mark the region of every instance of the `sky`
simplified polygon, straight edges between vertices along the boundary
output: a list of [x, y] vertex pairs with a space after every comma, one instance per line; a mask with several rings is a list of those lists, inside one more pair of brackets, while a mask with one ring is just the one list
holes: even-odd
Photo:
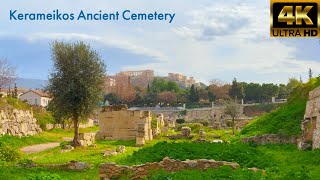
[[[0, 58], [6, 58], [12, 64], [17, 67], [17, 73], [19, 77], [46, 80], [52, 65], [50, 46], [50, 42], [57, 40], [69, 42], [83, 41], [89, 44], [100, 53], [107, 66], [107, 73], [111, 75], [117, 72], [125, 70], [134, 70], [153, 69], [157, 75], [163, 76], [170, 72], [181, 73], [206, 83], [213, 79], [219, 79], [230, 83], [235, 77], [240, 81], [265, 83], [263, 82], [286, 83], [292, 77], [308, 79], [308, 69], [312, 68], [314, 75], [318, 75], [320, 71], [320, 43], [319, 39], [313, 38], [304, 39], [300, 38], [270, 38], [270, 0], [200, 0], [196, 1], [192, 0], [90, 0], [75, 1], [59, 0], [12, 0], [0, 2]], [[43, 22], [31, 21], [9, 21], [9, 10], [17, 10], [23, 12], [51, 12], [57, 9], [64, 12], [78, 12], [82, 10], [89, 12], [97, 12], [101, 10], [107, 13], [129, 9], [134, 12], [152, 13], [156, 11], [166, 13], [175, 13], [176, 17], [171, 24], [165, 21], [139, 22], [135, 21], [47, 21]]]

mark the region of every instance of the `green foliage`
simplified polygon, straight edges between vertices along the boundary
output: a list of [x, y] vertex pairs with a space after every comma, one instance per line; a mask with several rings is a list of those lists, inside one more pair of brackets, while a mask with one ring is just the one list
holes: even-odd
[[90, 46], [83, 43], [84, 42], [76, 43], [53, 42], [51, 47], [52, 51], [53, 68], [50, 74], [49, 82], [47, 88], [48, 92], [54, 97], [51, 102], [54, 108], [54, 111], [59, 112], [60, 115], [67, 118], [72, 116], [72, 119], [75, 123], [75, 145], [79, 145], [78, 138], [78, 127], [79, 119], [85, 119], [97, 108], [99, 103], [102, 98], [104, 79], [105, 81], [105, 73], [106, 69], [103, 61], [100, 56], [96, 51], [92, 50]]
[[176, 119], [176, 122], [179, 124], [185, 123], [185, 119]]
[[61, 176], [57, 174], [53, 174], [42, 172], [39, 173], [31, 174], [26, 177], [26, 180], [61, 180], [64, 178], [59, 177]]
[[200, 121], [202, 122], [198, 122], [200, 123], [204, 126], [208, 126], [209, 124], [209, 122], [207, 121]]
[[320, 82], [316, 79], [311, 79], [308, 83], [297, 86], [292, 92], [289, 98], [288, 103], [282, 106], [278, 109], [255, 120], [242, 129], [241, 134], [248, 136], [266, 134], [272, 134], [295, 135], [300, 135], [301, 131], [300, 125], [304, 115], [305, 110], [309, 92], [320, 85]]
[[151, 125], [152, 130], [154, 131], [156, 129], [157, 125], [157, 121], [158, 121], [156, 116], [152, 116]]
[[97, 107], [98, 103], [101, 99], [103, 90], [101, 85], [104, 83], [105, 71], [105, 66], [99, 54], [90, 47], [82, 42], [78, 43], [72, 43], [54, 42], [52, 45], [52, 58], [54, 66], [50, 75], [49, 83], [47, 88], [54, 98], [52, 99], [52, 103], [56, 104], [56, 111], [60, 111], [67, 116], [72, 116], [85, 117], [91, 114], [93, 110]]
[[119, 105], [121, 102], [120, 98], [114, 93], [110, 93], [104, 96], [104, 101], [108, 101], [110, 104], [115, 105]]
[[238, 83], [236, 79], [235, 77], [232, 83], [231, 87], [229, 91], [229, 96], [233, 99], [243, 99], [245, 95], [244, 93], [244, 89], [242, 83]]
[[16, 149], [4, 143], [0, 143], [0, 161], [12, 162], [16, 162], [16, 161], [20, 160], [21, 156], [21, 153]]
[[191, 180], [198, 179], [232, 179], [236, 180], [241, 179], [261, 179], [265, 178], [261, 171], [256, 173], [252, 171], [244, 169], [240, 169], [234, 170], [231, 167], [227, 166], [223, 166], [216, 169], [208, 169], [207, 171], [193, 170], [184, 170], [180, 172], [170, 173], [162, 170], [154, 172], [151, 173], [151, 180], [164, 179], [180, 180], [181, 179]]
[[[139, 164], [149, 162], [157, 162], [161, 161], [165, 157], [169, 157], [173, 159], [185, 160], [188, 159], [213, 159], [219, 161], [224, 161], [235, 162], [239, 163], [242, 167], [269, 167], [271, 166], [270, 162], [272, 162], [272, 157], [262, 153], [257, 149], [246, 144], [232, 144], [210, 143], [196, 143], [186, 142], [176, 143], [160, 142], [152, 147], [148, 147], [140, 149], [132, 154], [133, 155], [125, 159], [126, 163], [133, 164]], [[270, 158], [270, 161], [265, 161], [264, 160]]]
[[200, 97], [199, 98], [199, 94], [197, 89], [193, 84], [190, 88], [190, 93], [189, 98], [191, 103], [198, 102]]
[[181, 91], [177, 83], [172, 81], [168, 81], [163, 78], [161, 78], [155, 77], [151, 85], [151, 87], [147, 86], [149, 87], [149, 91], [148, 92], [150, 91], [157, 94], [166, 91], [170, 91], [175, 93], [179, 93]]
[[39, 110], [35, 111], [34, 112], [34, 116], [37, 120], [37, 124], [39, 124], [41, 128], [45, 130], [46, 128], [46, 124], [52, 124], [56, 123], [56, 121], [51, 112]]
[[9, 97], [1, 98], [0, 99], [0, 109], [5, 109], [3, 108], [12, 109], [29, 110], [31, 110], [31, 107], [26, 103], [15, 98], [8, 96]]

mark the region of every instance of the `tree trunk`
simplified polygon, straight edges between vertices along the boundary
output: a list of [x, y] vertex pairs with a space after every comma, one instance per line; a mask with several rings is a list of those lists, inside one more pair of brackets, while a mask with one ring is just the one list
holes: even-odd
[[234, 136], [235, 132], [235, 117], [233, 117], [232, 120], [232, 133]]
[[74, 147], [82, 146], [81, 145], [79, 139], [79, 118], [76, 114], [74, 117], [74, 136], [73, 143], [72, 143]]

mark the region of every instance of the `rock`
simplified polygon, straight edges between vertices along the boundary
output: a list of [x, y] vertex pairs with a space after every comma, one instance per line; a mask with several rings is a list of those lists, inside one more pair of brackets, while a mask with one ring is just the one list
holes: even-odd
[[121, 154], [125, 153], [125, 146], [121, 146], [123, 145], [117, 147], [117, 152]]
[[63, 148], [65, 150], [74, 150], [74, 147], [70, 145], [64, 145]]
[[116, 151], [117, 150], [108, 150], [107, 152], [106, 150], [103, 154], [103, 156], [114, 156], [118, 154]]
[[210, 142], [212, 143], [223, 143], [223, 140], [214, 140], [212, 141]]
[[76, 162], [75, 165], [75, 170], [82, 171], [89, 168], [90, 167], [87, 163], [81, 162]]
[[182, 136], [186, 137], [190, 137], [191, 133], [191, 128], [186, 126], [185, 126], [181, 128], [181, 132]]

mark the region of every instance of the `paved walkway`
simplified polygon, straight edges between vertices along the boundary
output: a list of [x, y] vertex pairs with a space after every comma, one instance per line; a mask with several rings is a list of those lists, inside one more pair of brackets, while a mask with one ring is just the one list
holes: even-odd
[[60, 142], [56, 142], [52, 143], [40, 144], [24, 147], [20, 149], [23, 153], [28, 154], [36, 153], [44, 151], [50, 149], [60, 146]]

